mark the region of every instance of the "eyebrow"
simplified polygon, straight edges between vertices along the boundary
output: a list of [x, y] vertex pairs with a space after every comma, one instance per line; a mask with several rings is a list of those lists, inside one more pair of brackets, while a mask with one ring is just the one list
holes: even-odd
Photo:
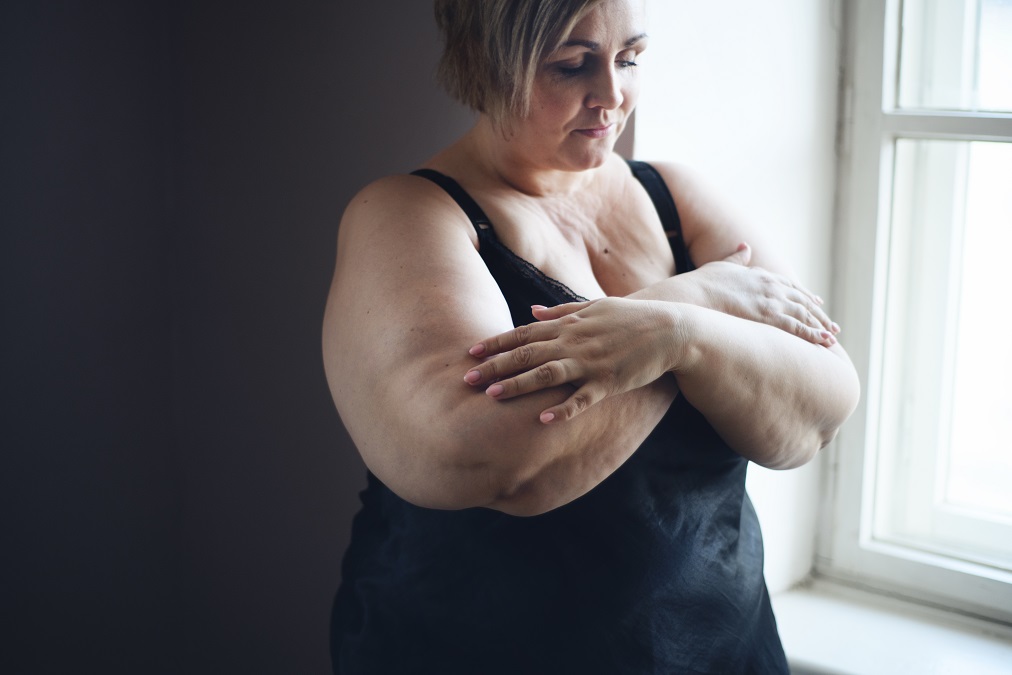
[[[600, 43], [588, 40], [578, 39], [571, 39], [563, 43], [560, 48], [579, 46], [585, 47], [593, 51], [598, 51], [600, 48]], [[642, 33], [627, 40], [623, 46], [627, 48], [632, 46], [644, 38], [648, 37], [646, 33]]]

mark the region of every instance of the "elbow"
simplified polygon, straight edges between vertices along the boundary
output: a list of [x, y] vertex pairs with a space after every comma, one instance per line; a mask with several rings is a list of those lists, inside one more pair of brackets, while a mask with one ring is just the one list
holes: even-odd
[[801, 467], [812, 460], [836, 438], [840, 429], [856, 408], [860, 397], [860, 386], [854, 373], [842, 389], [834, 410], [817, 420], [801, 426], [802, 433], [791, 438], [781, 436], [773, 446], [767, 450], [765, 461], [756, 461], [769, 469], [786, 470]]
[[424, 475], [411, 478], [394, 475], [387, 476], [374, 471], [379, 479], [401, 498], [417, 507], [438, 510], [459, 510], [480, 507], [493, 509], [512, 516], [525, 517], [540, 515], [557, 508], [567, 502], [545, 490], [536, 478], [521, 480], [513, 472], [490, 466], [467, 466], [448, 470], [428, 472]]
[[477, 450], [475, 445], [446, 446], [445, 443], [427, 450], [424, 444], [414, 446], [409, 456], [391, 457], [387, 452], [380, 457], [369, 457], [367, 453], [361, 453], [368, 468], [385, 485], [400, 498], [418, 507], [437, 510], [460, 510], [478, 507], [492, 508], [514, 516], [528, 516], [537, 515], [553, 508], [537, 478], [529, 468], [512, 466], [501, 460], [502, 456], [488, 448]]
[[412, 503], [430, 508], [457, 509], [484, 507], [517, 517], [531, 517], [544, 514], [568, 503], [584, 492], [567, 480], [557, 480], [559, 471], [553, 471], [551, 466], [513, 465], [500, 462], [485, 462], [480, 464], [460, 464], [451, 472], [452, 478], [444, 483], [438, 482], [430, 486], [424, 495], [413, 495]]
[[[530, 517], [540, 515], [559, 507], [572, 500], [566, 485], [561, 485], [551, 480], [549, 467], [535, 466], [529, 463], [508, 463], [500, 461], [485, 463], [480, 469], [474, 468], [465, 469], [471, 474], [470, 479], [481, 486], [480, 492], [468, 495], [468, 506], [479, 506], [489, 508], [515, 517]], [[469, 478], [463, 477], [463, 482], [468, 482]]]
[[758, 458], [752, 458], [753, 462], [771, 470], [788, 470], [798, 468], [810, 462], [816, 455], [822, 445], [799, 444], [769, 452]]
[[807, 433], [794, 438], [780, 438], [765, 447], [755, 448], [748, 458], [755, 463], [772, 470], [788, 470], [801, 467], [813, 460], [819, 452], [830, 444], [837, 434], [837, 427], [832, 428], [812, 429]]
[[487, 506], [510, 516], [523, 517], [531, 517], [541, 515], [560, 507], [569, 502], [573, 498], [565, 498], [562, 492], [546, 489], [543, 481], [533, 479], [528, 481], [518, 482], [500, 492], [496, 499]]
[[499, 481], [495, 476], [496, 472], [491, 467], [478, 465], [458, 466], [448, 462], [429, 459], [429, 461], [413, 461], [410, 467], [373, 466], [367, 461], [367, 465], [380, 481], [400, 498], [417, 507], [436, 510], [458, 510], [489, 505], [497, 499], [501, 491], [498, 485]]
[[841, 423], [812, 429], [801, 437], [789, 442], [785, 439], [775, 447], [769, 448], [761, 455], [762, 459], [753, 459], [756, 463], [773, 470], [789, 470], [803, 466], [811, 461], [837, 437]]

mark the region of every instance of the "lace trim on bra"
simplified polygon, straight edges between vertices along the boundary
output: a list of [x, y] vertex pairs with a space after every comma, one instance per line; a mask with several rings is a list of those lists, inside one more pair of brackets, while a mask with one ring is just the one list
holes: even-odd
[[480, 251], [486, 244], [505, 255], [508, 262], [512, 263], [513, 267], [526, 279], [542, 283], [565, 296], [570, 297], [572, 302], [583, 302], [589, 299], [576, 293], [565, 284], [549, 276], [528, 261], [516, 254], [499, 240], [492, 227], [484, 227], [479, 230], [479, 253], [484, 259], [485, 255]]

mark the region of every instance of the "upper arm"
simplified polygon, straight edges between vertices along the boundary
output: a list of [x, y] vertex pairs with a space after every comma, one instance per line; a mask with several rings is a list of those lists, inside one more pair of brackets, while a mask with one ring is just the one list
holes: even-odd
[[463, 384], [462, 376], [471, 362], [467, 350], [473, 342], [513, 327], [507, 305], [476, 251], [469, 221], [441, 189], [419, 177], [398, 176], [385, 178], [363, 189], [348, 205], [340, 226], [335, 272], [325, 312], [323, 339], [324, 363], [334, 400], [345, 424], [369, 468], [391, 486], [409, 495], [414, 487], [408, 483], [422, 475], [439, 475], [440, 465], [452, 459], [426, 451], [439, 445], [428, 438], [440, 423], [440, 410], [449, 411], [476, 393]]
[[760, 228], [747, 217], [728, 206], [727, 200], [720, 199], [701, 177], [685, 166], [676, 163], [656, 162], [655, 166], [673, 195], [682, 224], [683, 234], [690, 258], [697, 268], [709, 262], [721, 260], [734, 252], [740, 243], [747, 242], [752, 250], [751, 266], [760, 267], [794, 279], [794, 274], [790, 266], [772, 250]]

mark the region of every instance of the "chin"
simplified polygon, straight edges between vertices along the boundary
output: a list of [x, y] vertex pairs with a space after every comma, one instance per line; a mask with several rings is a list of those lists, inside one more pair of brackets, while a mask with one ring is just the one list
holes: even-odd
[[591, 152], [587, 152], [578, 157], [574, 158], [571, 164], [576, 171], [588, 170], [598, 168], [604, 165], [612, 155], [614, 148], [613, 143]]
[[615, 143], [610, 139], [611, 143], [598, 142], [591, 145], [584, 144], [580, 147], [570, 147], [561, 152], [558, 161], [566, 170], [575, 171], [583, 171], [598, 168], [606, 163], [612, 155]]

